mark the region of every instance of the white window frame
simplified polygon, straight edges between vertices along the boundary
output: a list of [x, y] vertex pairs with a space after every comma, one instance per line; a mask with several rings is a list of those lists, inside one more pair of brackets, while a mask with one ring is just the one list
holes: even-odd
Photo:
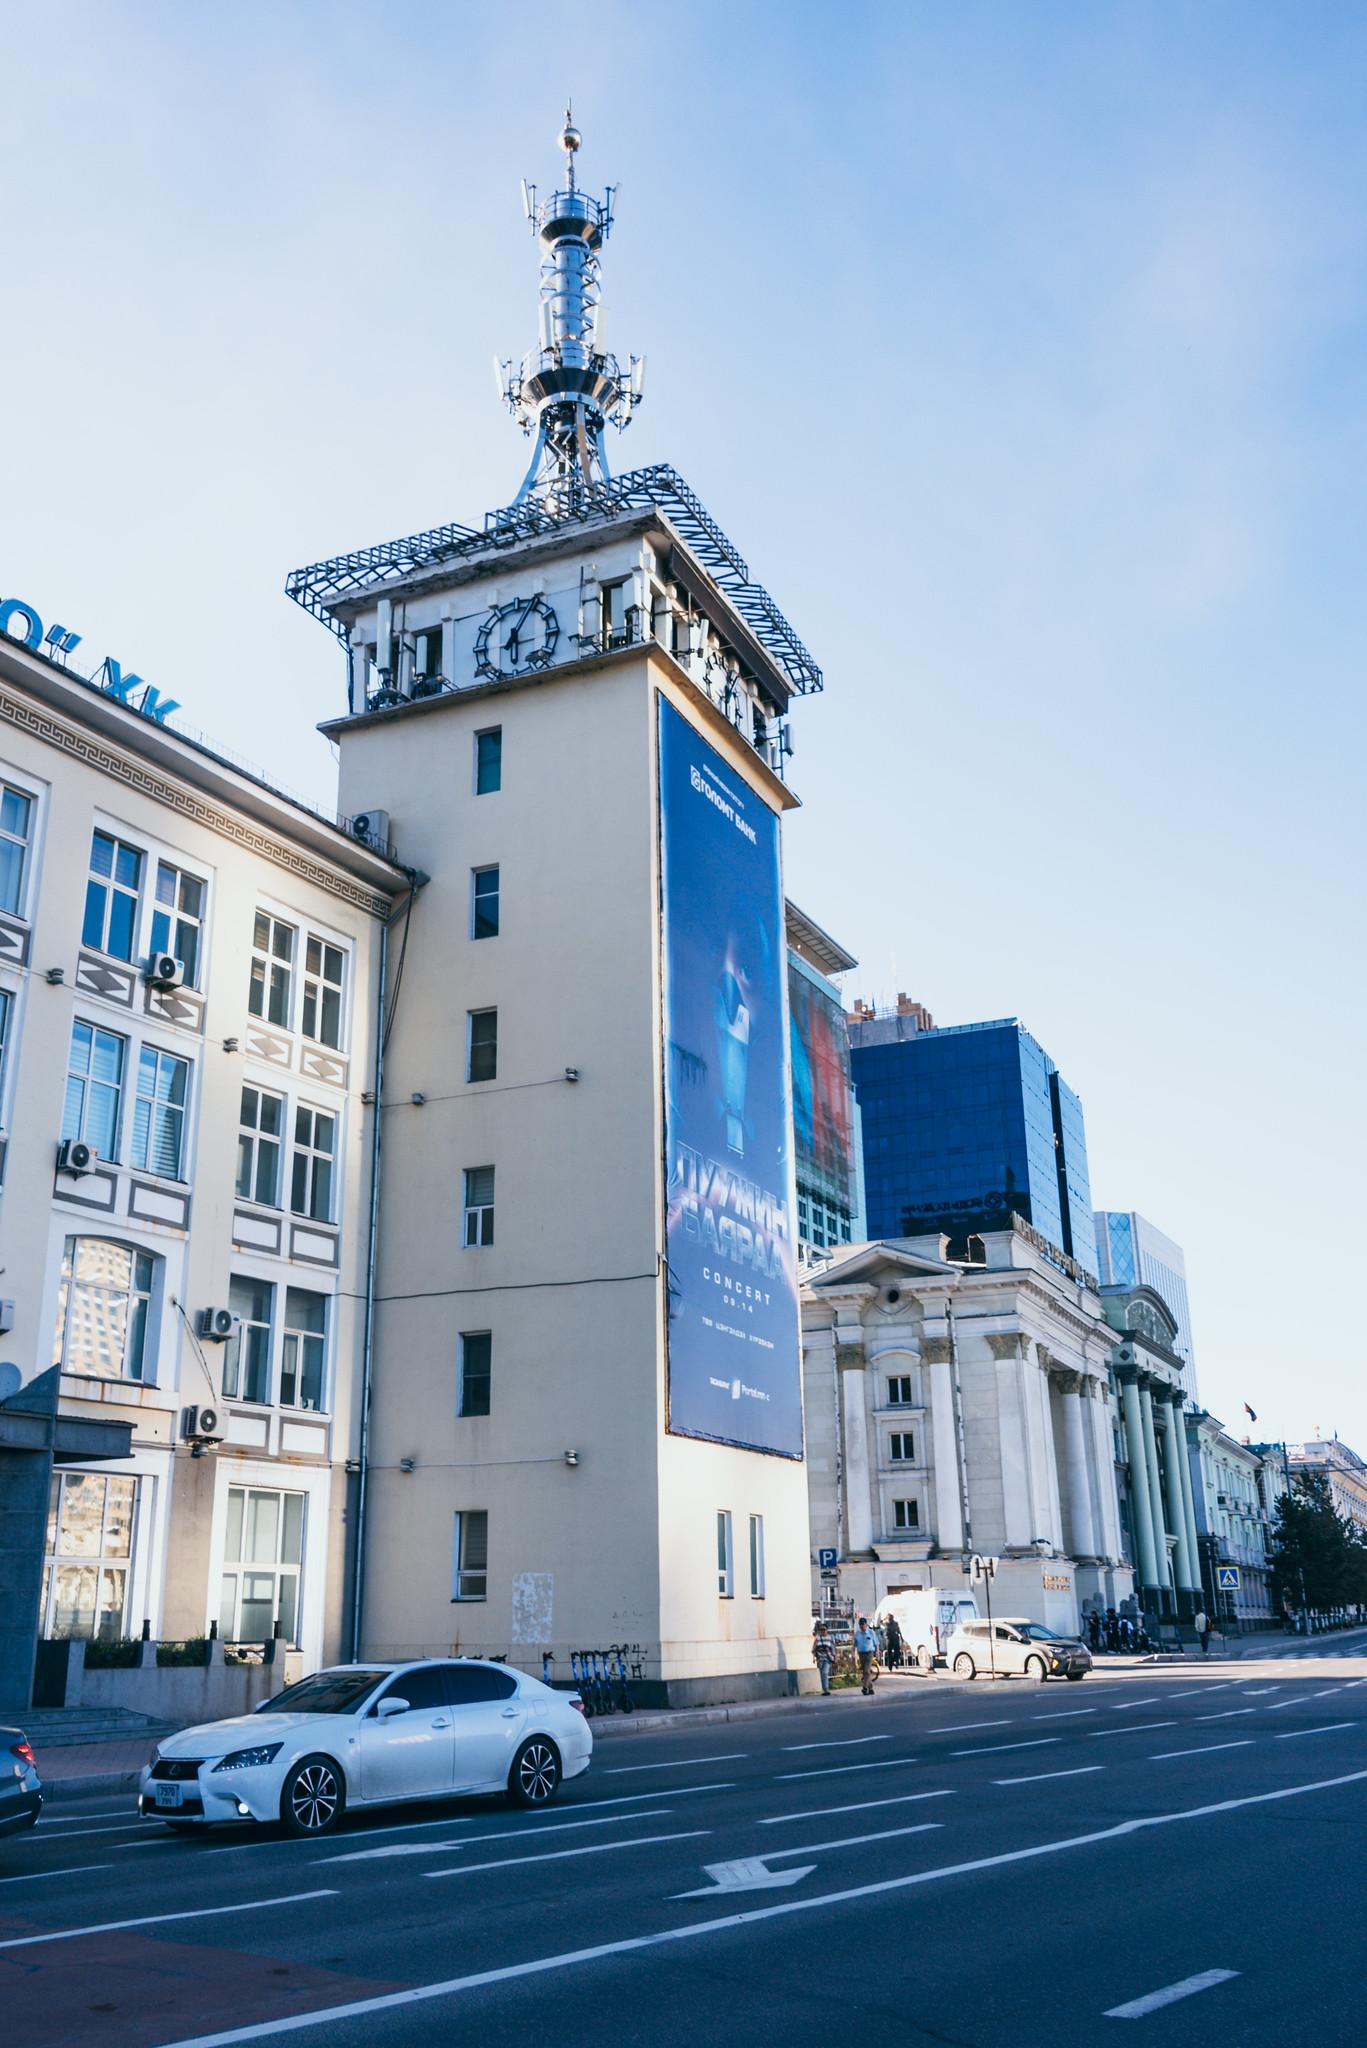
[[[332, 1333], [335, 1317], [333, 1306], [336, 1297], [318, 1288], [286, 1284], [280, 1308], [280, 1348], [275, 1380], [276, 1405], [293, 1413], [330, 1414], [329, 1371]], [[319, 1332], [291, 1322], [290, 1295], [302, 1294], [322, 1303], [323, 1328]], [[301, 1398], [310, 1346], [318, 1345], [318, 1401], [312, 1405]], [[295, 1392], [291, 1400], [285, 1396], [286, 1352], [291, 1343], [295, 1345], [293, 1377]]]
[[[73, 1016], [66, 1057], [61, 1126], [62, 1137], [89, 1144], [87, 1133], [92, 1086], [114, 1090], [115, 1102], [111, 1147], [108, 1153], [96, 1153], [109, 1164], [120, 1160], [132, 1044], [130, 1036], [78, 1014]], [[96, 1082], [93, 1075], [93, 1057], [96, 1037], [101, 1035], [118, 1043], [121, 1049], [118, 1082]], [[80, 1075], [74, 1069], [75, 1033], [79, 1027], [92, 1032], [92, 1070]], [[67, 1094], [73, 1080], [82, 1086], [80, 1113], [74, 1130], [67, 1130]]]
[[[299, 1034], [310, 1042], [335, 1051], [345, 1050], [348, 1039], [350, 966], [350, 948], [336, 937], [315, 928], [305, 928], [299, 954]], [[319, 1022], [325, 991], [335, 991], [337, 998], [337, 1035], [335, 1040], [325, 1037], [317, 1030], [310, 1030], [305, 1020], [311, 994], [315, 1003], [315, 1023]], [[340, 978], [334, 982], [325, 972], [329, 950], [340, 956]], [[318, 947], [322, 966], [315, 972], [308, 967], [309, 948]]]
[[915, 1465], [917, 1461], [915, 1453], [915, 1437], [913, 1431], [890, 1432], [888, 1443], [889, 1462], [904, 1465]]
[[[886, 1378], [887, 1390], [887, 1406], [892, 1407], [911, 1407], [915, 1405], [913, 1376], [909, 1374], [888, 1374]], [[905, 1394], [894, 1390], [905, 1387]]]
[[[54, 1325], [52, 1363], [73, 1376], [100, 1379], [116, 1384], [153, 1386], [157, 1384], [161, 1296], [165, 1261], [160, 1255], [137, 1242], [117, 1236], [101, 1234], [97, 1228], [65, 1233], [59, 1265], [56, 1321]], [[70, 1343], [71, 1288], [104, 1287], [105, 1283], [95, 1280], [77, 1280], [75, 1269], [81, 1243], [106, 1243], [128, 1254], [131, 1260], [129, 1284], [126, 1290], [108, 1289], [111, 1294], [121, 1293], [126, 1303], [121, 1355], [117, 1372], [98, 1373], [71, 1362]], [[129, 1372], [129, 1333], [138, 1320], [133, 1311], [133, 1304], [142, 1303], [139, 1371]], [[145, 1285], [138, 1285], [137, 1261], [144, 1258], [150, 1267]], [[72, 1270], [69, 1280], [65, 1270], [69, 1258]]]
[[[133, 1593], [142, 1480], [137, 1473], [118, 1473], [99, 1469], [57, 1468], [52, 1471], [48, 1526], [57, 1530], [55, 1546], [50, 1549], [45, 1535], [40, 1627], [42, 1636], [52, 1638], [56, 1615], [57, 1575], [62, 1568], [91, 1569], [96, 1573], [95, 1617], [99, 1617], [103, 1574], [113, 1570], [123, 1574], [123, 1597], [118, 1625], [112, 1633], [116, 1638], [126, 1636]], [[105, 1482], [98, 1553], [87, 1556], [61, 1548], [61, 1520], [70, 1480], [98, 1479]], [[108, 1550], [110, 1480], [123, 1480], [132, 1486], [128, 1517], [128, 1549], [122, 1553]], [[98, 1627], [88, 1637], [72, 1636], [68, 1640], [101, 1640]]]
[[[209, 883], [203, 875], [173, 855], [157, 851], [148, 855], [149, 872], [155, 860], [155, 874], [151, 874], [148, 896], [147, 948], [149, 954], [164, 951], [179, 961], [185, 972], [185, 987], [198, 990], [203, 984], [206, 970], [206, 948]], [[200, 910], [196, 913], [185, 912], [179, 907], [180, 886], [185, 880], [196, 884], [200, 891]], [[191, 927], [196, 935], [194, 965], [186, 962], [178, 944], [180, 927]], [[158, 892], [163, 869], [174, 876], [174, 902], [170, 908], [161, 903]], [[167, 921], [167, 938], [164, 945], [157, 946], [154, 928], [159, 916]]]
[[[130, 1165], [140, 1172], [182, 1183], [187, 1180], [187, 1155], [194, 1096], [195, 1063], [183, 1054], [170, 1052], [151, 1041], [145, 1040], [138, 1044], [136, 1070], [133, 1078], [132, 1115], [130, 1134]], [[180, 1119], [175, 1172], [166, 1175], [154, 1163], [158, 1110]], [[184, 1098], [178, 1105], [158, 1093], [163, 1061], [185, 1069]], [[139, 1106], [148, 1103], [147, 1142], [143, 1158], [137, 1157]], [[154, 1060], [154, 1093], [150, 1097], [143, 1094], [144, 1061]]]
[[[300, 1641], [308, 1554], [310, 1494], [302, 1489], [252, 1484], [244, 1474], [240, 1482], [234, 1479], [224, 1493], [224, 1520], [219, 1552], [218, 1585], [212, 1591], [218, 1605], [219, 1636], [224, 1641], [241, 1640], [234, 1632], [243, 1607], [243, 1583], [248, 1575], [273, 1579], [271, 1600], [272, 1632], [279, 1616], [282, 1581], [294, 1580], [294, 1633], [286, 1638], [293, 1646]], [[274, 1495], [279, 1501], [275, 1560], [271, 1562], [228, 1558], [228, 1531], [231, 1518], [231, 1493], [242, 1493], [242, 1533], [237, 1548], [244, 1549], [250, 1494]], [[298, 1561], [284, 1559], [286, 1514], [284, 1503], [287, 1495], [300, 1500]], [[233, 1616], [223, 1616], [223, 1587], [230, 1573], [234, 1576]], [[264, 1638], [256, 1636], [246, 1640], [258, 1641]]]
[[[275, 1210], [282, 1209], [284, 1200], [284, 1175], [290, 1128], [290, 1103], [286, 1096], [253, 1080], [244, 1080], [239, 1091], [238, 1156], [234, 1179], [235, 1199]], [[262, 1146], [274, 1146], [276, 1154], [273, 1197], [268, 1200], [257, 1194]], [[264, 1100], [280, 1105], [280, 1127], [277, 1135], [262, 1131], [259, 1108]], [[242, 1098], [249, 1089], [256, 1097], [257, 1123], [247, 1124]], [[244, 1194], [238, 1184], [241, 1178], [244, 1139], [248, 1150], [250, 1192]]]
[[[462, 1249], [490, 1248], [495, 1243], [495, 1216], [497, 1196], [496, 1169], [492, 1164], [463, 1170], [462, 1204], [463, 1210]], [[495, 1177], [493, 1198], [486, 1203], [472, 1202], [472, 1176], [484, 1172]]]
[[729, 1510], [719, 1510], [716, 1514], [717, 1582], [718, 1598], [729, 1599], [734, 1598], [734, 1552], [732, 1515]]
[[[248, 1014], [267, 1029], [292, 1030], [298, 977], [300, 925], [257, 902], [254, 908], [250, 949], [247, 1000]], [[271, 1014], [272, 969], [283, 969], [285, 980], [284, 1016], [277, 1021]], [[274, 952], [276, 929], [289, 933], [290, 944], [288, 956]], [[252, 1008], [252, 993], [259, 984], [262, 990], [262, 1009], [258, 1012]], [[257, 928], [259, 920], [265, 920], [268, 928], [264, 945], [257, 940]], [[258, 963], [262, 969], [262, 977], [258, 985], [255, 974]]]
[[19, 847], [19, 883], [16, 902], [12, 909], [0, 908], [4, 915], [29, 922], [29, 905], [33, 888], [41, 813], [39, 791], [22, 780], [7, 765], [0, 774], [0, 800], [8, 792], [29, 804], [27, 832], [22, 836], [0, 823], [0, 839], [7, 845]]
[[[453, 1519], [452, 1582], [451, 1603], [482, 1603], [488, 1600], [489, 1556], [489, 1511], [480, 1509], [454, 1510]], [[482, 1523], [483, 1564], [466, 1561], [473, 1550], [477, 1554], [479, 1546], [473, 1540], [476, 1534], [475, 1528], [467, 1528], [467, 1521]]]
[[[498, 1008], [491, 1005], [467, 1011], [465, 1081], [470, 1085], [487, 1085], [497, 1079], [498, 1044]], [[475, 1021], [489, 1017], [494, 1019], [492, 1044], [493, 1068], [491, 1072], [477, 1076], [473, 1071], [475, 1048]]]
[[[225, 1347], [221, 1379], [223, 1399], [251, 1406], [268, 1407], [273, 1405], [276, 1373], [277, 1303], [277, 1286], [273, 1279], [233, 1270], [229, 1276], [228, 1306], [240, 1317], [238, 1326]], [[265, 1329], [265, 1386], [261, 1396], [243, 1392], [243, 1347], [245, 1331]], [[268, 1311], [266, 1321], [244, 1317], [233, 1306], [232, 1296], [234, 1284], [266, 1290]], [[230, 1363], [236, 1369], [237, 1387], [231, 1391], [228, 1384]]]
[[[81, 947], [130, 964], [138, 962], [151, 854], [146, 842], [122, 836], [125, 829], [96, 820], [92, 824], [86, 871], [86, 891], [82, 898]], [[130, 951], [126, 954], [111, 951], [108, 944], [113, 903], [116, 895], [133, 899], [130, 933]], [[93, 884], [105, 891], [98, 942], [86, 937], [86, 922], [89, 910], [89, 890]], [[119, 851], [136, 854], [139, 864], [136, 890], [116, 879]], [[97, 873], [94, 864], [94, 843], [97, 836], [110, 840], [115, 848], [110, 874], [106, 876]]]
[[893, 1530], [902, 1533], [922, 1533], [919, 1517], [919, 1499], [909, 1498], [893, 1498]]
[[[335, 1108], [328, 1108], [300, 1098], [291, 1103], [290, 1177], [289, 1212], [312, 1222], [331, 1224], [337, 1221], [338, 1176], [340, 1161], [340, 1112]], [[328, 1171], [326, 1213], [317, 1214], [316, 1199], [319, 1170], [325, 1163]], [[332, 1125], [332, 1147], [325, 1151], [317, 1142], [317, 1120], [325, 1116]], [[297, 1206], [295, 1197], [296, 1161], [305, 1161], [305, 1207]], [[301, 1142], [299, 1136], [299, 1117], [306, 1114], [311, 1120], [308, 1141]]]
[[764, 1525], [764, 1516], [752, 1513], [749, 1517], [749, 1559], [750, 1595], [752, 1599], [764, 1599], [766, 1595]]

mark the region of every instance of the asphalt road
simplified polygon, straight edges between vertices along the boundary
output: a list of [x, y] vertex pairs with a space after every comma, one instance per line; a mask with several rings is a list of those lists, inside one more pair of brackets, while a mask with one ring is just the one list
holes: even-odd
[[870, 2029], [899, 2044], [1092, 2044], [1132, 2031], [1156, 2048], [1216, 2040], [1225, 2048], [1335, 2044], [1362, 2038], [1362, 1930], [1367, 1924], [1367, 1657], [1339, 1656], [1094, 1675], [1082, 1683], [886, 1681], [873, 1701], [851, 1695], [754, 1720], [599, 1741], [593, 1767], [543, 1815], [474, 1800], [356, 1817], [325, 1843], [216, 1829], [186, 1840], [132, 1816], [124, 1799], [52, 1807], [32, 1836], [0, 1843], [0, 2037], [8, 2048], [149, 2048], [292, 2039], [337, 2048], [538, 2036], [565, 2048], [654, 2048], [662, 2042], [828, 2044]]

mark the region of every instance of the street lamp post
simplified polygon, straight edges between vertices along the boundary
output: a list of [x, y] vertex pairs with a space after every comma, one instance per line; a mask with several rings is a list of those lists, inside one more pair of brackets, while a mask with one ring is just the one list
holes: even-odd
[[998, 1560], [975, 1553], [970, 1560], [970, 1572], [972, 1580], [983, 1584], [986, 1606], [991, 1676], [995, 1679], [995, 1638], [992, 1623], [991, 1598], [991, 1586]]

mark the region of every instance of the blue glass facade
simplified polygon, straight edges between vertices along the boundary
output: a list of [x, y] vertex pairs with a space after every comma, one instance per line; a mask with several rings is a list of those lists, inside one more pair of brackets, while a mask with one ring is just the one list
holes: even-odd
[[919, 1031], [896, 1042], [852, 1046], [852, 1073], [862, 1118], [867, 1228], [871, 1237], [917, 1236], [942, 1231], [955, 1235], [1005, 1227], [1013, 1210], [1091, 1273], [1098, 1271], [1082, 1105], [1038, 1043], [1013, 1019], [984, 1024]]

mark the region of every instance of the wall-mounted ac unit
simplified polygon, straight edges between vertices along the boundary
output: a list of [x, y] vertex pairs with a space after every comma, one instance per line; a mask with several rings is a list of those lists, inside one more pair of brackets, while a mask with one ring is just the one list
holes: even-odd
[[148, 983], [157, 989], [168, 990], [183, 986], [185, 979], [185, 969], [183, 964], [170, 953], [153, 953], [146, 963], [145, 976]]
[[234, 1332], [238, 1319], [229, 1308], [209, 1307], [200, 1310], [198, 1318], [198, 1336], [216, 1342], [226, 1341]]
[[350, 832], [361, 844], [383, 851], [387, 849], [390, 837], [390, 816], [387, 811], [375, 809], [357, 813], [350, 821]]
[[98, 1162], [98, 1156], [93, 1147], [83, 1141], [65, 1138], [59, 1144], [57, 1156], [58, 1171], [74, 1177], [82, 1177], [94, 1171]]
[[190, 1407], [183, 1411], [182, 1424], [184, 1437], [191, 1442], [220, 1442], [223, 1436], [218, 1410], [210, 1406]]

